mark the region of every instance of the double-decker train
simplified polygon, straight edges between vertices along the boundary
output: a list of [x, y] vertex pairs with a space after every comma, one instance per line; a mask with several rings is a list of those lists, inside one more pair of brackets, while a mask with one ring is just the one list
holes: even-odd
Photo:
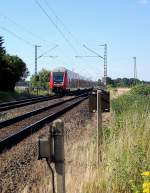
[[52, 71], [50, 73], [50, 87], [51, 91], [55, 92], [56, 93], [63, 93], [68, 92], [72, 90], [79, 89], [88, 88], [92, 88], [94, 86], [94, 82], [86, 78], [85, 78], [77, 73], [71, 71], [63, 67], [59, 67], [61, 68], [56, 68]]

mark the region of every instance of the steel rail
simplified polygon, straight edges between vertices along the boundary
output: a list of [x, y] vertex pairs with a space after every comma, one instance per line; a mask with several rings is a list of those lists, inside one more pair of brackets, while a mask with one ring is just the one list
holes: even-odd
[[79, 96], [77, 96], [73, 98], [70, 99], [57, 102], [46, 107], [39, 108], [39, 109], [28, 112], [22, 115], [20, 115], [16, 117], [6, 120], [0, 122], [0, 129], [1, 129], [17, 122], [21, 121], [34, 115], [36, 115], [52, 108], [62, 104], [70, 101], [81, 96], [80, 94]]
[[8, 110], [15, 108], [16, 108], [29, 105], [34, 104], [40, 102], [46, 101], [58, 98], [60, 98], [60, 96], [56, 96], [52, 97], [48, 97], [34, 100], [29, 101], [25, 102], [27, 101], [21, 103], [13, 104], [6, 106], [4, 106], [0, 107], [0, 112]]
[[24, 99], [14, 101], [4, 102], [0, 103], [0, 107], [7, 106], [20, 103], [25, 102], [36, 100], [43, 98], [46, 98], [50, 96], [37, 96], [39, 97], [35, 97]]
[[67, 102], [70, 103], [64, 106], [66, 107], [60, 107], [60, 109], [55, 112], [52, 113], [46, 117], [45, 117], [38, 121], [33, 124], [30, 125], [24, 128], [23, 128], [19, 131], [1, 140], [0, 141], [0, 154], [4, 152], [2, 151], [9, 149], [13, 146], [17, 144], [24, 139], [29, 136], [33, 133], [37, 131], [42, 128], [45, 124], [49, 123], [57, 118], [61, 115], [68, 111], [80, 103], [84, 100], [88, 98], [88, 96], [83, 96], [85, 97], [78, 97], [77, 99], [73, 99], [76, 101], [71, 101]]
[[[58, 98], [60, 98], [64, 95], [60, 95], [56, 96], [53, 96], [49, 97], [49, 96], [42, 98], [44, 97], [40, 98], [42, 97], [24, 100], [10, 102], [6, 103], [1, 103], [0, 106], [0, 112], [1, 112], [15, 108], [16, 108], [29, 105], [31, 104], [35, 104], [36, 103], [50, 100]], [[71, 91], [68, 93], [65, 94], [68, 96], [76, 95], [81, 94], [89, 91], [92, 89], [85, 89], [81, 90], [77, 90]]]

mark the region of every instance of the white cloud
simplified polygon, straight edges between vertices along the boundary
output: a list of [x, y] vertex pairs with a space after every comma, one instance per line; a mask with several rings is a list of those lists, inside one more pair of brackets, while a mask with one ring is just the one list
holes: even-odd
[[138, 0], [138, 3], [146, 5], [146, 4], [150, 3], [150, 0]]

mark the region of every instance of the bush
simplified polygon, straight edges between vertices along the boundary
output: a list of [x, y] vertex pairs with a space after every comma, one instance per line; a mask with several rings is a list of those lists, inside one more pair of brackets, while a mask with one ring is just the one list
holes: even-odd
[[[150, 171], [150, 145], [149, 141], [150, 137], [149, 127], [150, 123], [150, 106], [149, 87], [141, 85], [133, 88], [129, 94], [123, 95], [116, 99], [112, 100], [112, 105], [111, 105], [113, 113], [112, 123], [109, 127], [103, 128], [103, 162], [100, 167], [100, 172], [98, 172], [96, 178], [94, 182], [88, 184], [88, 191], [84, 192], [93, 193], [125, 193], [129, 192], [135, 193], [135, 187], [140, 191], [142, 191], [141, 185], [143, 181], [141, 173], [145, 171]], [[96, 186], [98, 182], [99, 186]], [[131, 186], [131, 181], [133, 186]]]
[[140, 85], [133, 87], [130, 92], [131, 94], [136, 95], [141, 95], [150, 96], [150, 85]]

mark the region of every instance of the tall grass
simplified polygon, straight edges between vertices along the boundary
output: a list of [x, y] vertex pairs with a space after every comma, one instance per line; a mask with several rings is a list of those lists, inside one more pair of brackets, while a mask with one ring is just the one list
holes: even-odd
[[96, 177], [93, 182], [88, 182], [83, 190], [84, 193], [126, 193], [135, 192], [132, 189], [133, 184], [139, 190], [141, 189], [142, 179], [141, 173], [144, 171], [150, 171], [150, 113], [150, 97], [148, 93], [150, 92], [150, 88], [146, 88], [146, 92], [141, 92], [141, 86], [140, 89], [136, 88], [131, 89], [129, 93], [119, 97], [119, 98], [112, 100], [111, 105], [112, 107], [113, 117], [111, 125], [105, 128], [104, 129], [103, 157], [103, 161], [98, 169]]

